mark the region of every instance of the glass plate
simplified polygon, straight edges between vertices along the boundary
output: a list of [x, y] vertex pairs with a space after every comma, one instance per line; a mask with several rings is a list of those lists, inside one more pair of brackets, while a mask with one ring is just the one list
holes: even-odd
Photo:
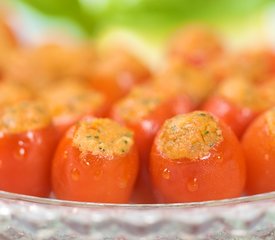
[[256, 239], [275, 239], [275, 192], [247, 197], [204, 202], [179, 204], [152, 204], [142, 205], [120, 204], [108, 204], [86, 203], [32, 197], [0, 191], [0, 240], [14, 239], [57, 240], [61, 239], [68, 240], [74, 239], [81, 240], [95, 240], [99, 239], [110, 240], [114, 239], [118, 240], [133, 239], [181, 240], [198, 239]]

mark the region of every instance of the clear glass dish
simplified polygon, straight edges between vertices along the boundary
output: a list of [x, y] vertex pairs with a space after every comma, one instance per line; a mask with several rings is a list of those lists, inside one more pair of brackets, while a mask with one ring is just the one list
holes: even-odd
[[95, 240], [100, 239], [109, 240], [114, 239], [118, 240], [133, 239], [155, 239], [159, 240], [182, 239], [186, 240], [193, 239], [275, 239], [275, 192], [247, 197], [214, 201], [179, 204], [150, 204], [146, 205], [114, 204], [107, 204], [85, 203], [32, 197], [9, 193], [1, 191], [0, 194], [0, 240], [15, 239], [55, 240], [60, 239]]

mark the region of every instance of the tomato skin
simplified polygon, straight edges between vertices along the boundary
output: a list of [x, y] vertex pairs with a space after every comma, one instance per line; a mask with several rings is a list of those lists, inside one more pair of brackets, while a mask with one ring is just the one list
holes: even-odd
[[53, 161], [52, 170], [52, 177], [53, 191], [56, 197], [60, 199], [80, 201], [111, 203], [128, 203], [138, 171], [138, 157], [136, 148], [132, 147], [128, 154], [119, 157], [115, 157], [112, 159], [108, 159], [88, 153], [82, 156], [81, 151], [72, 145], [72, 135], [75, 127], [71, 127], [61, 141], [58, 147]]
[[256, 117], [259, 115], [259, 112], [254, 111], [250, 108], [240, 107], [226, 99], [220, 96], [214, 96], [212, 97], [211, 97], [203, 104], [202, 109], [211, 113], [216, 116], [230, 126], [238, 138], [241, 138], [245, 130], [251, 122]]
[[265, 114], [262, 114], [254, 121], [250, 125], [244, 135], [242, 140], [242, 144], [244, 152], [246, 158], [247, 168], [247, 179], [246, 190], [248, 194], [254, 194], [267, 192], [275, 190], [275, 181], [274, 177], [275, 169], [275, 139], [272, 135], [268, 133], [267, 127], [265, 119]]
[[179, 94], [177, 95], [173, 97], [171, 97], [170, 101], [169, 99], [167, 105], [170, 105], [170, 111], [173, 113], [170, 115], [174, 116], [175, 115], [182, 114], [190, 112], [196, 108], [196, 104], [186, 95], [182, 94]]
[[150, 162], [150, 172], [156, 196], [159, 202], [170, 203], [200, 201], [215, 200], [227, 198], [237, 197], [241, 195], [245, 184], [245, 163], [241, 147], [236, 137], [230, 128], [225, 124], [220, 121], [220, 126], [223, 133], [224, 139], [222, 142], [211, 150], [209, 156], [195, 160], [186, 159], [172, 160], [167, 158], [159, 151], [156, 143], [158, 136], [156, 138], [152, 148]]
[[4, 134], [0, 139], [0, 189], [3, 190], [16, 193], [42, 197], [48, 197], [51, 190], [50, 176], [51, 162], [55, 145], [56, 145], [54, 128], [51, 126], [40, 130], [30, 130], [27, 132], [15, 134]]

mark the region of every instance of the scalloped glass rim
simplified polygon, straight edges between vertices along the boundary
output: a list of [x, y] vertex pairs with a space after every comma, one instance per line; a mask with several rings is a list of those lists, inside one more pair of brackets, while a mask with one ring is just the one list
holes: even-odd
[[266, 193], [249, 196], [219, 200], [204, 201], [200, 202], [180, 203], [158, 204], [123, 204], [105, 203], [83, 202], [75, 201], [61, 200], [49, 198], [45, 198], [30, 196], [19, 194], [2, 191], [0, 191], [0, 199], [4, 199], [21, 201], [40, 204], [60, 206], [89, 208], [102, 207], [110, 207], [114, 208], [119, 207], [140, 209], [149, 208], [172, 208], [170, 207], [184, 208], [205, 207], [222, 206], [241, 203], [250, 203], [265, 200], [275, 200], [275, 191]]

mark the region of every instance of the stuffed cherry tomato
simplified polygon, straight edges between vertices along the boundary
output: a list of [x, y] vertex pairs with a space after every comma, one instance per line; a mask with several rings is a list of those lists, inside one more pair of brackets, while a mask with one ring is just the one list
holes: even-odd
[[107, 107], [104, 96], [100, 93], [87, 87], [79, 83], [77, 84], [68, 80], [61, 83], [46, 88], [42, 95], [42, 99], [44, 100], [48, 107], [52, 116], [54, 125], [55, 125], [58, 135], [58, 140], [65, 133], [67, 129], [83, 117], [101, 117], [105, 115]]
[[210, 112], [228, 124], [239, 138], [241, 137], [247, 127], [253, 119], [266, 109], [266, 104], [260, 96], [255, 86], [251, 82], [247, 81], [242, 78], [231, 78], [233, 79], [224, 80], [218, 88], [216, 93], [205, 102], [202, 109]]
[[[158, 88], [162, 91], [167, 95], [172, 96], [184, 97], [190, 102], [191, 108], [195, 108], [205, 100], [212, 92], [215, 86], [215, 82], [207, 72], [201, 69], [198, 69], [193, 66], [189, 64], [183, 64], [175, 59], [174, 61], [170, 61], [168, 66], [165, 71], [154, 78], [153, 81], [154, 87]], [[184, 108], [183, 111], [174, 112], [178, 114], [186, 112]], [[179, 111], [182, 108], [178, 107]], [[177, 108], [177, 105], [174, 106]]]
[[155, 138], [151, 153], [150, 164], [150, 172], [155, 192], [159, 202], [171, 203], [176, 202], [186, 202], [212, 200], [237, 197], [242, 194], [245, 182], [245, 162], [242, 151], [241, 146], [232, 130], [225, 124], [206, 112], [197, 111], [190, 113], [176, 116], [166, 121]]
[[61, 141], [54, 158], [52, 169], [52, 176], [53, 190], [56, 197], [60, 199], [95, 202], [122, 203], [128, 203], [138, 171], [138, 155], [136, 150], [132, 132], [126, 128], [111, 120], [107, 119], [94, 119], [90, 121], [85, 120], [81, 121], [70, 129]]
[[141, 87], [135, 87], [127, 96], [116, 103], [111, 112], [111, 117], [115, 120], [125, 125], [134, 131], [135, 135], [135, 139], [138, 147], [141, 164], [141, 168], [138, 180], [134, 194], [133, 201], [147, 203], [154, 202], [148, 174], [148, 159], [153, 140], [157, 131], [158, 131], [164, 121], [168, 118], [174, 115], [172, 107], [173, 107], [173, 101], [166, 99], [165, 94], [146, 85]]
[[51, 162], [55, 145], [55, 132], [50, 120], [50, 116], [45, 110], [45, 106], [35, 102], [22, 102], [8, 106], [4, 109], [1, 110], [0, 117], [0, 189], [6, 191], [29, 195], [44, 197], [48, 196], [51, 190], [50, 177]]
[[135, 84], [144, 82], [148, 80], [151, 74], [146, 66], [136, 58], [128, 53], [124, 51], [116, 51], [113, 53], [111, 53], [100, 60], [95, 66], [92, 70], [91, 79], [91, 86], [96, 89], [104, 93], [110, 103], [114, 102], [120, 98], [126, 95]]
[[172, 58], [177, 58], [181, 59], [185, 62], [190, 64], [194, 66], [204, 66], [223, 53], [224, 49], [222, 42], [219, 38], [212, 30], [202, 26], [191, 26], [182, 30], [175, 34], [175, 35], [170, 43], [169, 49], [169, 53]]
[[242, 144], [244, 152], [246, 158], [247, 170], [247, 180], [246, 189], [248, 194], [254, 194], [267, 192], [275, 190], [275, 181], [274, 177], [275, 171], [275, 110], [274, 108], [264, 113], [255, 120], [251, 124], [245, 133], [242, 140]]

